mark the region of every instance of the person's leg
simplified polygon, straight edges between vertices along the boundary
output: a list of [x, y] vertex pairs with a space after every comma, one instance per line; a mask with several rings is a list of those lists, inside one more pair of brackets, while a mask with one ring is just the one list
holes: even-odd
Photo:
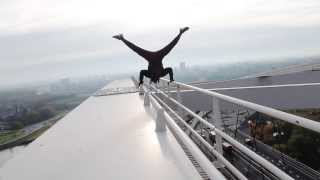
[[163, 57], [167, 55], [173, 48], [175, 46], [179, 40], [181, 36], [180, 32], [169, 44], [157, 52], [159, 55], [159, 56]]
[[150, 55], [152, 52], [146, 50], [141, 48], [134, 44], [124, 38], [122, 34], [118, 35], [112, 37], [119, 40], [120, 40], [125, 43], [128, 47], [139, 55], [146, 59], [148, 62], [150, 59]]
[[179, 34], [166, 46], [157, 52], [161, 57], [163, 57], [167, 55], [173, 48], [178, 42], [182, 34], [190, 28], [186, 27], [185, 28], [181, 28]]
[[142, 70], [140, 71], [139, 80], [139, 87], [142, 83], [143, 85], [143, 80], [144, 76], [148, 77], [149, 79], [151, 77], [151, 73], [147, 70]]
[[162, 77], [167, 76], [165, 75], [169, 74], [170, 80], [170, 82], [174, 81], [173, 76], [173, 71], [171, 67], [167, 67], [169, 68], [166, 68], [162, 71], [161, 76]]
[[137, 46], [129, 41], [125, 39], [121, 40], [131, 49], [138, 54], [144, 58], [148, 61], [150, 60], [151, 52], [141, 48]]

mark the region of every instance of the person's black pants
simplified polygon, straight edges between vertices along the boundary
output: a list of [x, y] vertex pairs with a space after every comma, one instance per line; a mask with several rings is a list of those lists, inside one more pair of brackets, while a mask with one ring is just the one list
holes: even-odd
[[157, 61], [162, 61], [162, 60], [174, 47], [178, 42], [181, 36], [180, 32], [168, 45], [158, 51], [154, 52], [149, 51], [141, 48], [136, 45], [125, 39], [122, 39], [122, 40], [128, 47], [141, 56], [149, 62], [150, 61], [156, 60]]

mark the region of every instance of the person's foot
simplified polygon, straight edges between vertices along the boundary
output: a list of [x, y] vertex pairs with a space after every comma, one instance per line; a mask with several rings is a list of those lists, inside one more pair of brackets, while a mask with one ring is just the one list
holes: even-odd
[[118, 34], [120, 35], [111, 36], [114, 38], [119, 40], [123, 40], [123, 34]]
[[183, 27], [185, 28], [180, 28], [180, 34], [184, 33], [185, 31], [189, 30], [189, 27]]
[[170, 79], [170, 81], [168, 83], [167, 81], [168, 87], [170, 83], [174, 82], [174, 79]]

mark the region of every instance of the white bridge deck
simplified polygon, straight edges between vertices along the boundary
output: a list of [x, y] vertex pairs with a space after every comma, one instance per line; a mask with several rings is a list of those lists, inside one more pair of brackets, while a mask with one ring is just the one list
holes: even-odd
[[[0, 169], [0, 180], [19, 180], [23, 179], [42, 180], [72, 180], [74, 179], [81, 180], [96, 179], [94, 180], [119, 179], [173, 179], [177, 180], [181, 179], [201, 179], [201, 177], [188, 159], [178, 143], [173, 136], [170, 131], [155, 133], [155, 122], [146, 111], [143, 105], [143, 100], [139, 97], [138, 93], [131, 93], [106, 96], [91, 97], [66, 116], [39, 138], [28, 146], [24, 151], [18, 154]], [[123, 87], [134, 86], [130, 79], [121, 81], [116, 81], [107, 86], [107, 88]]]

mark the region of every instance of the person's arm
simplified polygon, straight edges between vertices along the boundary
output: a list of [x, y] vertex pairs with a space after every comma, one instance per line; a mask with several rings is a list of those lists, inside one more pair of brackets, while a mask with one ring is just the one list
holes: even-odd
[[134, 44], [124, 38], [122, 34], [118, 35], [112, 37], [119, 40], [120, 40], [125, 43], [128, 47], [139, 55], [146, 59], [148, 62], [149, 60], [150, 54], [151, 52], [141, 48]]
[[181, 28], [179, 34], [166, 46], [157, 52], [158, 53], [163, 57], [167, 55], [173, 48], [178, 42], [182, 34], [190, 28], [188, 27], [184, 27], [186, 28]]

